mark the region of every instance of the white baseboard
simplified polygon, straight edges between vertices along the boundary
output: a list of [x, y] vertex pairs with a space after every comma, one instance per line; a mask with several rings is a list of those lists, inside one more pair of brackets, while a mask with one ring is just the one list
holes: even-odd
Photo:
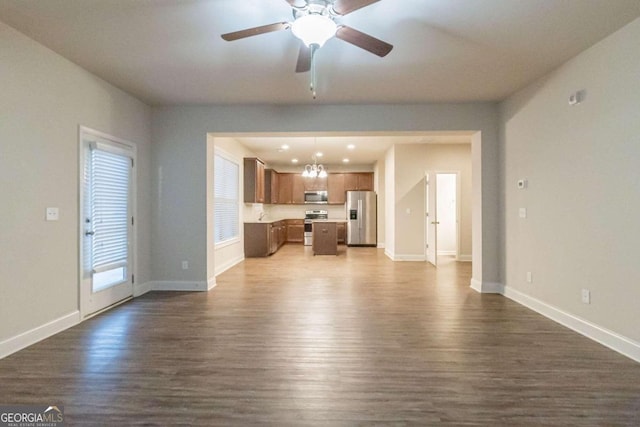
[[27, 347], [78, 324], [81, 320], [79, 311], [75, 311], [47, 323], [0, 342], [0, 359]]
[[208, 283], [205, 281], [150, 281], [152, 291], [208, 291]]
[[457, 251], [454, 250], [452, 251], [439, 250], [437, 253], [438, 256], [453, 256], [457, 255]]
[[133, 298], [138, 297], [143, 295], [152, 290], [152, 282], [146, 282], [144, 283], [138, 284], [134, 284], [133, 289]]
[[564, 311], [507, 286], [504, 288], [503, 295], [512, 300], [542, 315], [599, 343], [640, 363], [640, 343]]
[[240, 263], [245, 260], [244, 254], [241, 255], [235, 258], [220, 265], [216, 264], [215, 269], [215, 276], [217, 276], [222, 273], [236, 265]]
[[472, 255], [470, 254], [460, 254], [460, 256], [458, 256], [457, 261], [462, 262], [472, 262]]
[[213, 276], [212, 278], [208, 279], [207, 284], [207, 290], [209, 290], [213, 289], [217, 285], [215, 276], [214, 278]]
[[378, 242], [377, 244], [377, 248], [382, 249], [386, 248], [385, 247], [385, 246], [384, 242]]
[[493, 282], [482, 282], [473, 278], [472, 278], [470, 282], [470, 287], [476, 291], [480, 293], [494, 293], [503, 294], [504, 287], [501, 283]]
[[394, 256], [393, 252], [390, 251], [386, 248], [385, 247], [384, 253], [386, 256], [392, 260], [394, 260]]

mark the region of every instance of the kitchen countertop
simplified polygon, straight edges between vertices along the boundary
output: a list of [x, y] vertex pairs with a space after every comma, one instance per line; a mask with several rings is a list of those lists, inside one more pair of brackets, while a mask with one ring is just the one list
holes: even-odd
[[317, 220], [312, 220], [313, 223], [317, 222], [322, 223], [345, 223], [348, 221], [344, 219], [315, 219]]
[[258, 220], [244, 221], [244, 223], [249, 224], [270, 224], [282, 221], [291, 220], [297, 220], [304, 221], [304, 219], [300, 218], [279, 218], [273, 219], [269, 218], [269, 219]]

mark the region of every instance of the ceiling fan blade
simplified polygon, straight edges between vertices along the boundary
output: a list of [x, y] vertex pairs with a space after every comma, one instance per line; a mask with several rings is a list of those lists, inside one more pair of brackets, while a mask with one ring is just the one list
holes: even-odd
[[311, 65], [311, 49], [301, 42], [300, 47], [296, 68], [296, 73], [301, 73], [310, 71]]
[[290, 27], [290, 23], [286, 22], [280, 22], [271, 24], [247, 29], [234, 32], [228, 33], [221, 35], [222, 38], [227, 41], [232, 41], [262, 34], [272, 32], [288, 29]]
[[377, 2], [381, 0], [335, 0], [332, 7], [334, 12], [340, 15], [345, 15], [352, 12], [356, 10]]
[[385, 56], [393, 49], [392, 45], [376, 38], [347, 26], [341, 25], [336, 32], [336, 37], [347, 42], [370, 52], [378, 56], [383, 57]]

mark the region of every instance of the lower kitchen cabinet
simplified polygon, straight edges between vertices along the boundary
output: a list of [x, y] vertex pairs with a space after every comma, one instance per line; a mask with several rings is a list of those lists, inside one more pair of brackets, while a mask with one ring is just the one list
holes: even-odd
[[300, 219], [286, 219], [286, 243], [304, 243], [304, 220]]
[[270, 223], [244, 223], [244, 247], [245, 257], [266, 257], [276, 252], [287, 240], [287, 228], [286, 221], [279, 221]]

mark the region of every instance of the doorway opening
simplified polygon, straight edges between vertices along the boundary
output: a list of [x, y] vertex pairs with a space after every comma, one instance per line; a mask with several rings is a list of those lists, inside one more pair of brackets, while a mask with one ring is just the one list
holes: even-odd
[[440, 261], [456, 261], [460, 259], [460, 186], [459, 171], [452, 172], [426, 172], [425, 177], [425, 200], [426, 204], [425, 213], [425, 259], [436, 267]]

